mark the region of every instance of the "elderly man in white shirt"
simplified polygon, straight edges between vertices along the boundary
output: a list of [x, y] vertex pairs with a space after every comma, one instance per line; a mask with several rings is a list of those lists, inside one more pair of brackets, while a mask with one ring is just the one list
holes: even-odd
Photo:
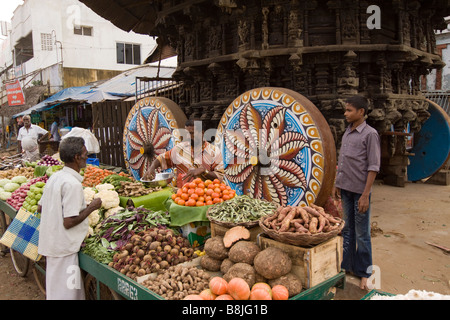
[[32, 124], [31, 123], [31, 117], [28, 115], [24, 115], [23, 120], [24, 126], [19, 130], [17, 138], [18, 142], [19, 152], [22, 152], [22, 140], [26, 137], [30, 137], [34, 139], [35, 139], [37, 143], [40, 134], [44, 135], [49, 132], [48, 131], [36, 125]]
[[48, 300], [85, 300], [84, 288], [78, 261], [78, 254], [81, 245], [88, 232], [88, 216], [95, 210], [101, 208], [101, 199], [94, 199], [87, 207], [84, 198], [82, 183], [83, 178], [79, 173], [80, 169], [86, 167], [87, 154], [84, 139], [79, 137], [70, 137], [63, 140], [60, 145], [60, 158], [65, 164], [64, 168], [50, 177], [45, 186], [38, 210], [41, 214], [41, 219], [38, 250], [40, 254], [46, 257], [46, 295]]

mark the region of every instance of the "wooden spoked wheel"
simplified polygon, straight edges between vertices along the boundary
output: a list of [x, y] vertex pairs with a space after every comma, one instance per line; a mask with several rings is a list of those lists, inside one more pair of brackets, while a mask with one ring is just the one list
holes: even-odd
[[84, 283], [85, 289], [86, 300], [123, 300], [123, 297], [121, 296], [104, 284], [96, 280], [96, 278], [89, 274], [86, 274]]
[[26, 257], [20, 253], [12, 249], [10, 249], [11, 258], [15, 269], [19, 276], [24, 277], [27, 275], [29, 268], [31, 260]]
[[150, 166], [155, 156], [163, 153], [170, 149], [180, 141], [180, 134], [177, 129], [183, 128], [187, 119], [184, 113], [176, 103], [166, 98], [150, 97], [138, 101], [132, 108], [129, 113], [125, 123], [123, 139], [123, 150], [127, 168], [132, 174], [136, 180], [140, 180], [144, 175]]
[[308, 205], [314, 203], [322, 206], [330, 194], [333, 186], [336, 167], [336, 152], [334, 140], [330, 128], [322, 114], [312, 102], [300, 94], [289, 89], [265, 87], [247, 91], [234, 100], [226, 110], [220, 122], [215, 142], [222, 151], [225, 170], [225, 180], [239, 195], [246, 194], [256, 198], [265, 199], [281, 205]]
[[[3, 213], [5, 212], [0, 211], [0, 238], [2, 237], [6, 230], [8, 225], [7, 226], [6, 215]], [[9, 252], [9, 248], [1, 244], [0, 245], [0, 256], [4, 256]]]
[[45, 274], [46, 268], [46, 261], [45, 257], [42, 257], [39, 261], [35, 262], [34, 262], [32, 271], [36, 283], [41, 292], [45, 295], [46, 295], [46, 272]]

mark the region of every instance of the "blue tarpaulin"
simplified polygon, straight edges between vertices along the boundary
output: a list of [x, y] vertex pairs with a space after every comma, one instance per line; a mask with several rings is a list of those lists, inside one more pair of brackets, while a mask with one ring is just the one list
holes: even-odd
[[[128, 70], [98, 85], [66, 88], [62, 90], [36, 105], [24, 111], [13, 116], [15, 118], [33, 113], [33, 111], [40, 112], [51, 109], [60, 104], [67, 102], [84, 102], [89, 104], [106, 100], [119, 100], [136, 95], [136, 90], [135, 85], [136, 81], [136, 77], [156, 77], [158, 73], [158, 67], [154, 65], [144, 65]], [[175, 71], [175, 67], [160, 67], [159, 73], [159, 77], [166, 78], [170, 78]]]

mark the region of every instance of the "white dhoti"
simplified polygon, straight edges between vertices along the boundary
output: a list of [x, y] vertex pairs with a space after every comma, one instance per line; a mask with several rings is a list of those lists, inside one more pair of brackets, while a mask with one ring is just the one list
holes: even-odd
[[85, 295], [84, 286], [80, 267], [79, 269], [78, 252], [70, 255], [62, 257], [46, 257], [46, 300], [85, 300]]

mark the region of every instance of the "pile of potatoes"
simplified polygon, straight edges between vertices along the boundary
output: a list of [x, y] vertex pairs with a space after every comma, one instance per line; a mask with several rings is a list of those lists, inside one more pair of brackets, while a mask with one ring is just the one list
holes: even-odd
[[172, 266], [158, 274], [154, 280], [148, 279], [143, 282], [143, 285], [164, 298], [170, 300], [181, 300], [187, 296], [193, 294], [198, 294], [203, 290], [208, 288], [210, 276], [206, 271], [193, 267], [187, 267], [180, 265]]
[[146, 230], [138, 234], [132, 236], [129, 242], [121, 248], [119, 252], [114, 255], [113, 261], [109, 263], [109, 266], [119, 271], [123, 274], [133, 279], [161, 270], [167, 269], [172, 266], [188, 261], [195, 257], [194, 250], [191, 246], [188, 240], [179, 235], [175, 235], [174, 231], [168, 228], [161, 227]]
[[254, 242], [242, 239], [235, 242], [228, 248], [224, 245], [224, 237], [220, 236], [215, 236], [206, 241], [204, 248], [206, 254], [202, 257], [201, 264], [202, 268], [209, 271], [222, 271], [224, 279], [228, 282], [234, 278], [242, 278], [247, 282], [250, 288], [257, 282], [267, 282], [271, 287], [278, 284], [283, 285], [289, 290], [289, 298], [301, 292], [302, 288], [301, 280], [297, 276], [290, 272], [292, 267], [292, 262], [288, 254], [279, 248], [271, 247], [261, 250], [258, 245]]
[[21, 168], [16, 168], [8, 170], [0, 171], [0, 179], [11, 179], [16, 176], [24, 176], [29, 180], [33, 178], [34, 178], [34, 168], [32, 167], [19, 167]]

